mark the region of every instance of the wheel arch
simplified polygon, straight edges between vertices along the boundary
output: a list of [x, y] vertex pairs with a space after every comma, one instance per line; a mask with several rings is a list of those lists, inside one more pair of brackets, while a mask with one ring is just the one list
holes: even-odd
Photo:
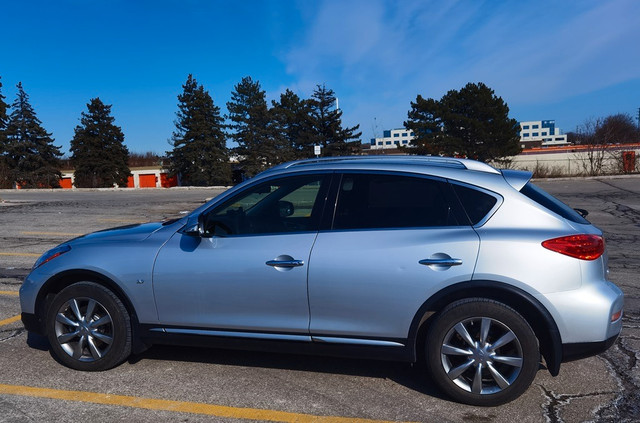
[[552, 316], [542, 303], [525, 291], [514, 286], [494, 281], [479, 280], [460, 283], [447, 287], [433, 295], [423, 304], [414, 317], [409, 332], [409, 347], [416, 354], [416, 359], [420, 358], [419, 346], [423, 344], [427, 331], [435, 316], [449, 304], [455, 301], [473, 297], [490, 299], [504, 303], [522, 315], [532, 328], [540, 344], [540, 353], [544, 358], [549, 372], [554, 376], [558, 375], [562, 357], [562, 343], [558, 328]]
[[44, 317], [55, 295], [67, 287], [74, 283], [84, 281], [97, 283], [112, 291], [122, 302], [130, 316], [132, 333], [133, 348], [133, 352], [137, 353], [145, 350], [148, 346], [144, 345], [140, 339], [139, 332], [139, 322], [136, 311], [131, 301], [122, 288], [110, 278], [101, 273], [85, 269], [72, 269], [57, 274], [48, 279], [40, 290], [36, 299], [35, 310], [35, 314], [40, 326], [40, 331], [43, 335], [47, 335], [44, 323]]

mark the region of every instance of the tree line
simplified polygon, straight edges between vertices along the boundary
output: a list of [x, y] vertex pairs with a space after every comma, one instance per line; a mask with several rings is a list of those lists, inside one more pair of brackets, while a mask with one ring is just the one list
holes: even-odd
[[[324, 85], [317, 85], [310, 99], [303, 99], [288, 89], [269, 105], [259, 82], [245, 76], [234, 88], [230, 101], [226, 104], [228, 113], [223, 115], [207, 90], [190, 74], [179, 97], [174, 130], [169, 142], [173, 148], [166, 152], [167, 160], [171, 173], [178, 176], [182, 185], [226, 185], [232, 182], [231, 162], [234, 162], [244, 177], [250, 177], [276, 164], [311, 157], [314, 145], [322, 146], [322, 156], [357, 154], [361, 149], [359, 126], [342, 127], [342, 111], [338, 109], [335, 93]], [[51, 133], [46, 132], [31, 105], [21, 83], [17, 85], [18, 91], [16, 99], [10, 106], [6, 104], [0, 79], [0, 188], [12, 188], [14, 184], [23, 188], [59, 187], [60, 169], [63, 163], [74, 167], [75, 187], [111, 187], [115, 184], [125, 187], [131, 173], [129, 168], [130, 154], [124, 143], [124, 135], [111, 113], [111, 105], [104, 104], [99, 98], [91, 99], [82, 113], [70, 144], [71, 158], [62, 161], [61, 147], [55, 145]], [[235, 141], [237, 148], [227, 147], [227, 139]]]
[[[361, 149], [359, 125], [343, 128], [342, 113], [337, 106], [335, 93], [324, 85], [317, 85], [310, 98], [304, 99], [288, 89], [269, 104], [259, 82], [247, 76], [234, 86], [224, 114], [206, 89], [190, 73], [178, 97], [175, 128], [169, 140], [171, 148], [166, 153], [166, 162], [172, 174], [177, 175], [182, 185], [226, 185], [232, 183], [232, 169], [248, 178], [276, 164], [311, 157], [315, 144], [322, 147], [321, 156], [331, 156], [359, 154]], [[416, 135], [409, 147], [404, 147], [407, 154], [424, 154], [466, 157], [488, 162], [499, 162], [520, 152], [519, 123], [509, 116], [509, 107], [492, 89], [481, 83], [469, 83], [459, 90], [450, 90], [439, 99], [424, 98], [420, 95], [411, 103], [404, 126]], [[19, 82], [15, 101], [10, 106], [5, 102], [0, 79], [0, 187], [9, 188], [16, 184], [24, 188], [59, 186], [62, 154], [29, 103], [29, 98]], [[111, 105], [104, 104], [99, 98], [92, 98], [82, 113], [70, 144], [71, 157], [63, 162], [75, 169], [75, 186], [80, 187], [97, 187], [126, 186], [132, 163], [148, 162], [149, 158], [132, 157], [124, 143], [124, 134], [111, 114]], [[578, 144], [598, 145], [625, 142], [640, 142], [640, 132], [629, 115], [613, 115], [606, 118], [588, 120], [573, 133], [568, 134], [569, 141]], [[227, 146], [227, 140], [235, 141], [234, 149]]]

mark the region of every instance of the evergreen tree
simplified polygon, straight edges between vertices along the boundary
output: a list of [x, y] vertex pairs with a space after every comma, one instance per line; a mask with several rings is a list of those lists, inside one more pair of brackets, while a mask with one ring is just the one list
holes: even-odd
[[417, 154], [456, 155], [487, 162], [518, 154], [520, 150], [518, 131], [519, 127], [517, 120], [508, 118], [509, 110], [507, 104], [483, 83], [469, 83], [459, 91], [451, 90], [439, 100], [425, 99], [418, 95], [415, 103], [411, 101], [411, 109], [408, 113], [408, 119], [405, 123], [406, 128], [413, 131], [416, 137], [412, 142], [416, 149], [412, 151]]
[[245, 77], [233, 89], [231, 101], [226, 104], [231, 122], [230, 128], [234, 131], [229, 135], [238, 145], [235, 150], [243, 169], [244, 175], [250, 177], [276, 164], [286, 160], [285, 157], [281, 157], [266, 100], [266, 95], [258, 81], [254, 82], [250, 77]]
[[7, 139], [6, 132], [8, 121], [7, 111], [8, 105], [4, 102], [5, 97], [2, 93], [2, 83], [0, 79], [0, 189], [7, 188], [11, 188], [13, 183], [8, 165], [7, 150]]
[[30, 104], [28, 96], [24, 91], [21, 83], [17, 84], [18, 91], [16, 99], [11, 107], [12, 111], [9, 117], [6, 131], [5, 156], [6, 162], [10, 170], [11, 180], [24, 188], [59, 187], [61, 176], [59, 169], [61, 156], [60, 147], [53, 145], [54, 141], [42, 126], [42, 122], [37, 117], [34, 110]]
[[317, 85], [312, 97], [309, 101], [312, 130], [309, 138], [306, 142], [323, 146], [322, 153], [323, 156], [333, 156], [357, 154], [361, 150], [361, 146], [360, 142], [349, 140], [356, 140], [361, 136], [362, 132], [354, 132], [359, 129], [359, 125], [349, 128], [343, 128], [341, 120], [342, 115], [342, 111], [336, 107], [336, 98], [332, 89], [326, 89], [325, 85]]
[[178, 106], [177, 119], [175, 123], [176, 129], [173, 134], [170, 143], [174, 149], [166, 153], [170, 160], [172, 173], [178, 174], [183, 185], [207, 186], [216, 185], [228, 185], [231, 180], [231, 171], [226, 143], [225, 126], [220, 113], [220, 108], [216, 106], [208, 92], [189, 74], [187, 80], [183, 86], [183, 93], [178, 96]]
[[309, 101], [301, 100], [298, 95], [288, 89], [284, 93], [280, 95], [280, 102], [272, 101], [272, 106], [271, 113], [274, 126], [276, 140], [276, 144], [279, 149], [279, 153], [278, 157], [281, 162], [307, 158], [313, 156], [313, 140], [311, 136], [311, 125]]
[[111, 115], [111, 105], [106, 105], [98, 98], [93, 98], [87, 105], [87, 112], [82, 112], [80, 121], [80, 125], [76, 126], [71, 144], [71, 164], [75, 167], [74, 178], [76, 187], [96, 188], [101, 187], [112, 187], [116, 184], [121, 187], [126, 187], [128, 179], [131, 174], [128, 165], [128, 159], [129, 153], [127, 148], [124, 144], [124, 135], [120, 127], [114, 124], [115, 119]]

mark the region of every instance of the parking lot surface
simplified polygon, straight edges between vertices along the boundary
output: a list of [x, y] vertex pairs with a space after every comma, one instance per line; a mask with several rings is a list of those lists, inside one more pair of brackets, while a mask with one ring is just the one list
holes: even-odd
[[623, 333], [615, 345], [603, 355], [563, 364], [559, 377], [552, 378], [545, 369], [540, 371], [530, 389], [516, 401], [497, 408], [479, 408], [453, 403], [442, 397], [417, 368], [401, 363], [181, 347], [155, 346], [114, 369], [97, 373], [83, 373], [61, 366], [50, 356], [46, 339], [26, 334], [18, 317], [20, 310], [17, 290], [39, 254], [71, 237], [105, 228], [178, 216], [196, 207], [223, 190], [219, 189], [188, 189], [36, 191], [0, 191], [0, 375], [0, 421], [14, 422], [33, 421], [149, 421], [318, 421], [331, 422], [384, 421], [453, 422], [575, 422], [579, 421], [630, 422], [640, 421], [640, 373], [636, 365], [640, 348], [640, 297], [638, 277], [640, 265], [640, 178], [632, 177], [586, 179], [543, 180], [536, 183], [572, 206], [590, 211], [588, 218], [605, 232], [612, 280], [626, 293]]

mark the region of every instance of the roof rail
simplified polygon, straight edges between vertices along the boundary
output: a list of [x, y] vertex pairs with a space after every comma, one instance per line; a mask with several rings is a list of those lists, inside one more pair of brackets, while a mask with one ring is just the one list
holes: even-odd
[[473, 160], [447, 157], [433, 156], [393, 155], [395, 156], [344, 156], [304, 159], [281, 164], [272, 168], [272, 170], [283, 169], [299, 166], [311, 165], [321, 163], [359, 162], [363, 163], [406, 162], [438, 166], [452, 167], [489, 173], [500, 174], [498, 170], [487, 164]]

